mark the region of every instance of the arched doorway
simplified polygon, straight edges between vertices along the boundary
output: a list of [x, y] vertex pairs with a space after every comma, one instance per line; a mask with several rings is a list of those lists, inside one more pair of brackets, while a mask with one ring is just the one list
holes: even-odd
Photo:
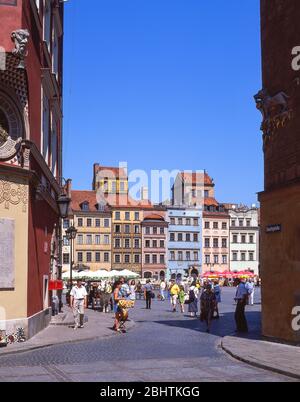
[[151, 279], [152, 277], [152, 273], [150, 272], [145, 272], [144, 274], [144, 278], [147, 279]]

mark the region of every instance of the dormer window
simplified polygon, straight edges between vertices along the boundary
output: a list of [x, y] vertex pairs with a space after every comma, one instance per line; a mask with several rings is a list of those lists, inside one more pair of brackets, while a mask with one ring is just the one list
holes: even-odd
[[87, 202], [85, 202], [81, 204], [81, 207], [82, 211], [89, 211], [89, 203]]
[[98, 204], [97, 205], [97, 210], [103, 212], [105, 211], [105, 205], [104, 205], [100, 203]]

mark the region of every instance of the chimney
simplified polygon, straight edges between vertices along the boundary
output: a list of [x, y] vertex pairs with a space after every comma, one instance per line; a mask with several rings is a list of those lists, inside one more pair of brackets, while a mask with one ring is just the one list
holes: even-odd
[[141, 200], [143, 201], [147, 201], [149, 198], [149, 194], [148, 187], [142, 187], [141, 190]]
[[92, 187], [95, 192], [97, 190], [96, 186], [96, 182], [97, 174], [99, 170], [99, 165], [100, 167], [99, 163], [94, 163], [93, 168], [93, 180]]
[[66, 182], [66, 187], [65, 185], [66, 191], [67, 196], [71, 198], [72, 184], [72, 179], [68, 179]]

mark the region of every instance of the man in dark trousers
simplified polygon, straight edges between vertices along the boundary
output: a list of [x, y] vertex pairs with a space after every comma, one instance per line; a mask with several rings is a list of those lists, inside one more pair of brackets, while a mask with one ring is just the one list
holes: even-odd
[[245, 313], [245, 308], [247, 304], [248, 300], [248, 292], [244, 280], [239, 280], [239, 283], [237, 288], [236, 295], [235, 299], [237, 303], [235, 314], [235, 318], [237, 330], [237, 332], [243, 333], [247, 333], [248, 331], [248, 327], [246, 318]]

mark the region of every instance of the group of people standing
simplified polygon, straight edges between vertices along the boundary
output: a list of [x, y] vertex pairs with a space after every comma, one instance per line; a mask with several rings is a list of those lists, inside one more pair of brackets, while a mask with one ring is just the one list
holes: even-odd
[[[185, 313], [185, 308], [187, 305], [187, 311], [191, 317], [196, 317], [200, 309], [200, 321], [206, 322], [208, 334], [210, 332], [212, 320], [219, 319], [219, 303], [221, 303], [221, 288], [218, 281], [208, 281], [200, 283], [198, 279], [191, 279], [185, 283], [172, 280], [168, 283], [163, 280], [160, 283], [160, 289], [158, 297], [161, 301], [170, 300], [172, 311], [177, 313], [177, 307], [181, 313]], [[149, 278], [144, 286], [134, 281], [127, 282], [125, 278], [122, 277], [113, 284], [109, 282], [100, 283], [97, 290], [104, 298], [104, 311], [109, 312], [108, 304], [112, 305], [110, 311], [114, 311], [115, 317], [113, 329], [118, 332], [126, 332], [124, 323], [128, 318], [128, 308], [134, 307], [137, 296], [143, 294], [146, 302], [146, 310], [151, 309], [153, 299], [155, 298], [154, 287]], [[235, 319], [238, 332], [248, 332], [248, 327], [245, 312], [245, 308], [247, 304], [254, 305], [254, 297], [255, 285], [253, 280], [240, 279], [237, 284], [237, 288], [235, 298], [236, 304]], [[88, 293], [83, 283], [79, 280], [76, 285], [71, 289], [70, 296], [70, 305], [73, 309], [75, 324], [75, 329], [84, 327], [84, 310], [88, 305]]]
[[214, 318], [219, 318], [219, 312], [218, 305], [221, 301], [221, 290], [218, 282], [216, 280], [214, 283], [208, 282], [203, 283], [202, 288], [199, 281], [193, 280], [184, 285], [176, 282], [172, 280], [169, 287], [170, 298], [173, 312], [177, 312], [177, 306], [179, 305], [181, 313], [185, 313], [185, 307], [187, 304], [190, 317], [196, 317], [199, 310], [199, 304], [200, 306], [200, 320], [206, 322], [207, 326], [207, 332], [210, 332], [211, 323]]

